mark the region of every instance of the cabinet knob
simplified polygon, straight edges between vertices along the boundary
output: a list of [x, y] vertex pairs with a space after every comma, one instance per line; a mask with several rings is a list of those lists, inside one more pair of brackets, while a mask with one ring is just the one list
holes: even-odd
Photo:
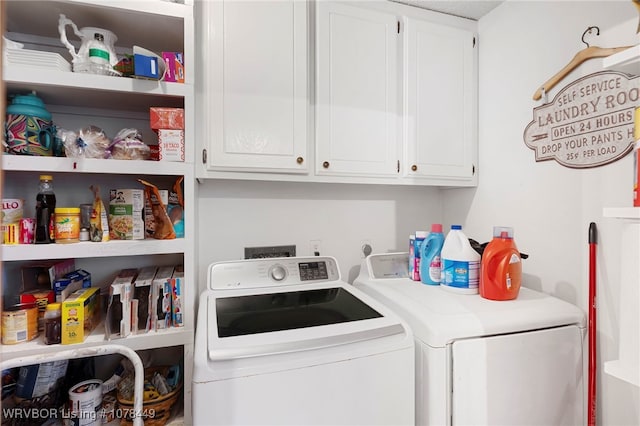
[[416, 166], [415, 164], [411, 166], [411, 170], [415, 172], [416, 171], [418, 170], [417, 164]]
[[302, 164], [304, 161], [303, 157], [297, 157], [296, 161], [298, 164]]
[[328, 161], [324, 161], [322, 165], [323, 165], [324, 168], [329, 168], [330, 164]]

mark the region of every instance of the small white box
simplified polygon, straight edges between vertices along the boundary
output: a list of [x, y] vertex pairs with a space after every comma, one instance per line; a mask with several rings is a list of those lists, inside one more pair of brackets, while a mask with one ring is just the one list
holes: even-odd
[[158, 136], [159, 156], [159, 161], [164, 161], [185, 162], [184, 130], [172, 129], [158, 129], [156, 131]]

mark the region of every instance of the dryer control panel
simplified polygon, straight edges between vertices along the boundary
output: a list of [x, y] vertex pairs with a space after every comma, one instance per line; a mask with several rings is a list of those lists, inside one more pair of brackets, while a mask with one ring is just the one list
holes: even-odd
[[248, 288], [256, 288], [316, 282], [340, 281], [340, 274], [336, 259], [328, 256], [316, 256], [314, 257], [298, 257], [253, 259], [214, 263], [209, 266], [208, 281], [208, 287], [213, 290]]

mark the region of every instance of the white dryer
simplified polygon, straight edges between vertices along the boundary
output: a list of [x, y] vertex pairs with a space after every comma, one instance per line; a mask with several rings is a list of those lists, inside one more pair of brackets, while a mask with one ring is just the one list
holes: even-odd
[[368, 256], [354, 285], [391, 308], [408, 322], [416, 338], [416, 424], [425, 426], [438, 425], [585, 425], [585, 373], [586, 369], [585, 332], [585, 314], [574, 305], [548, 295], [522, 287], [518, 298], [511, 301], [490, 301], [479, 296], [453, 293], [436, 286], [426, 285], [408, 278], [408, 253], [393, 253]]
[[194, 355], [194, 367], [192, 392], [194, 425], [413, 425], [415, 421], [415, 355], [414, 339], [408, 325], [389, 309], [342, 280], [336, 260], [330, 257], [293, 257], [221, 262], [210, 265], [208, 271], [208, 288], [200, 296]]

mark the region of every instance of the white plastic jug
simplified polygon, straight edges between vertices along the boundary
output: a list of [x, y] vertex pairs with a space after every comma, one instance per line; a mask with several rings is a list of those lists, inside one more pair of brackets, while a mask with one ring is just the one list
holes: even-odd
[[442, 269], [442, 275], [440, 284], [443, 289], [465, 294], [478, 294], [479, 277], [481, 256], [471, 246], [467, 237], [462, 231], [461, 225], [452, 225], [450, 231], [447, 235], [444, 242], [441, 253]]
[[[84, 27], [79, 30], [75, 23], [69, 19], [64, 14], [60, 14], [59, 23], [58, 27], [61, 41], [68, 49], [72, 57], [73, 68], [74, 72], [89, 72], [89, 73], [110, 75], [114, 74], [113, 66], [117, 64], [118, 61], [114, 46], [117, 39], [114, 33], [108, 30], [94, 27]], [[68, 41], [66, 33], [66, 26], [69, 25], [73, 28], [75, 35], [79, 37], [81, 41], [81, 45], [76, 54], [75, 47]]]

